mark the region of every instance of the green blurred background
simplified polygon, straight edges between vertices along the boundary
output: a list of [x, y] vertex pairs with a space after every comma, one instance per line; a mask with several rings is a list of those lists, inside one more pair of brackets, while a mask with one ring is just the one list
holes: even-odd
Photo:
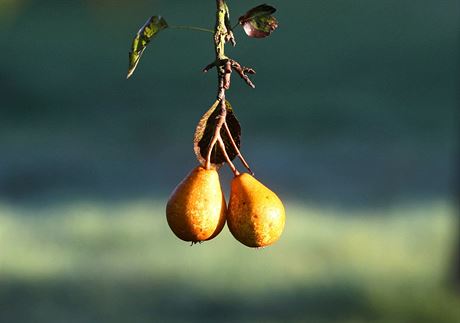
[[[126, 81], [127, 55], [134, 34], [150, 15], [161, 14], [171, 23], [213, 28], [215, 1], [93, 0], [0, 0], [0, 322], [97, 322], [226, 321], [259, 322], [460, 322], [460, 300], [452, 288], [451, 276], [455, 242], [459, 235], [454, 180], [458, 172], [458, 115], [460, 80], [460, 3], [455, 0], [349, 0], [273, 1], [281, 27], [266, 40], [248, 39], [240, 28], [236, 32], [238, 46], [227, 50], [233, 58], [256, 69], [256, 90], [252, 90], [235, 77], [228, 96], [243, 127], [242, 149], [259, 179], [279, 194], [285, 203], [288, 223], [280, 242], [264, 250], [250, 250], [233, 239], [227, 229], [214, 241], [191, 247], [174, 237], [164, 219], [164, 205], [174, 186], [197, 164], [191, 147], [195, 123], [214, 101], [216, 84], [215, 73], [201, 74], [201, 69], [214, 59], [211, 34], [166, 29], [151, 43], [131, 80]], [[229, 0], [233, 20], [260, 2]], [[224, 168], [221, 181], [227, 193], [231, 174]]]

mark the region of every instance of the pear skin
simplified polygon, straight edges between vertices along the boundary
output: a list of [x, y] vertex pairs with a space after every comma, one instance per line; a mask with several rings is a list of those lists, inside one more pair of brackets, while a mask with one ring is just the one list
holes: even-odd
[[209, 240], [218, 235], [224, 227], [226, 219], [226, 202], [220, 185], [218, 173], [215, 169], [206, 169], [201, 166], [198, 166], [190, 172], [187, 176], [173, 191], [168, 201], [166, 209], [166, 213], [168, 225], [177, 237], [185, 241], [190, 241], [194, 243]]
[[243, 173], [232, 179], [230, 197], [227, 215], [227, 224], [233, 236], [240, 242], [249, 247], [259, 248], [269, 246], [279, 239], [283, 231], [285, 223], [285, 212], [283, 204], [276, 194], [261, 183], [248, 173]]

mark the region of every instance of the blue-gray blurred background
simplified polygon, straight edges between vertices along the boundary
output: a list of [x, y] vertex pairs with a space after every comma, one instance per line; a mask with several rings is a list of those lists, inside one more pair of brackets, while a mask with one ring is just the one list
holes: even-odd
[[[265, 40], [247, 38], [240, 28], [235, 31], [238, 47], [227, 49], [229, 55], [258, 72], [253, 78], [257, 88], [252, 90], [235, 77], [228, 95], [242, 126], [242, 149], [258, 179], [278, 193], [287, 208], [287, 225], [282, 239], [270, 249], [250, 250], [233, 239], [227, 229], [213, 241], [192, 248], [172, 236], [164, 218], [164, 204], [175, 185], [197, 164], [191, 142], [196, 122], [215, 100], [216, 74], [200, 72], [214, 58], [212, 34], [180, 30], [164, 30], [148, 47], [132, 79], [126, 80], [129, 48], [135, 33], [150, 15], [162, 14], [170, 24], [214, 27], [215, 1], [93, 0], [0, 0], [0, 322], [155, 322], [164, 321], [329, 322], [459, 322], [460, 302], [453, 290], [452, 275], [458, 229], [455, 193], [458, 174], [460, 79], [460, 3], [455, 0], [349, 0], [273, 1], [280, 28]], [[233, 21], [259, 1], [229, 0]], [[221, 173], [222, 186], [228, 192], [231, 173], [225, 168]]]

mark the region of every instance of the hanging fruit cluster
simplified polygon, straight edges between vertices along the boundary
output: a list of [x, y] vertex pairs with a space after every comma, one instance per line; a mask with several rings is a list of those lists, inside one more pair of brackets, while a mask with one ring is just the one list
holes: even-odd
[[[167, 28], [188, 29], [214, 33], [214, 39], [216, 59], [204, 68], [204, 73], [215, 67], [218, 75], [217, 100], [198, 122], [194, 138], [194, 150], [200, 165], [191, 171], [183, 181], [175, 188], [168, 201], [166, 209], [167, 220], [171, 229], [177, 237], [192, 244], [213, 239], [221, 232], [226, 222], [234, 238], [249, 247], [265, 247], [277, 241], [283, 232], [285, 221], [284, 207], [277, 195], [257, 180], [240, 151], [241, 128], [231, 105], [226, 99], [226, 91], [230, 89], [232, 71], [236, 72], [250, 87], [256, 88], [247, 74], [255, 74], [255, 70], [243, 66], [225, 55], [225, 43], [230, 42], [234, 47], [236, 43], [230, 21], [229, 8], [224, 0], [216, 0], [217, 7], [215, 29], [211, 30], [197, 27], [169, 25], [164, 18], [157, 16], [150, 17], [134, 38], [129, 57], [128, 79], [133, 73], [148, 43], [160, 31]], [[238, 25], [242, 26], [248, 37], [263, 38], [270, 35], [278, 26], [276, 19], [273, 15], [276, 9], [268, 5], [264, 4], [252, 9], [239, 18]], [[218, 172], [223, 164], [227, 164], [234, 174], [228, 206], [221, 188]], [[232, 162], [237, 156], [248, 172], [240, 173]]]
[[169, 199], [166, 209], [167, 221], [172, 230], [180, 239], [194, 243], [210, 240], [217, 236], [222, 230], [226, 221], [231, 232], [236, 239], [248, 247], [264, 247], [270, 245], [279, 239], [285, 225], [285, 214], [283, 204], [276, 194], [259, 182], [250, 173], [243, 173], [235, 176], [232, 181], [229, 203], [227, 207], [224, 195], [221, 189], [217, 170], [213, 168], [207, 169], [202, 166], [198, 166], [190, 172], [187, 176], [175, 189]]

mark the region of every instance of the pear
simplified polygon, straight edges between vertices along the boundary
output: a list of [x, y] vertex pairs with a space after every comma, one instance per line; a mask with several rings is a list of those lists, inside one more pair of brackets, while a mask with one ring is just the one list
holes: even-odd
[[194, 243], [210, 240], [219, 234], [225, 225], [226, 217], [226, 202], [221, 188], [217, 171], [213, 169], [208, 170], [201, 166], [198, 166], [190, 172], [182, 182], [173, 191], [168, 201], [166, 209], [166, 213], [168, 225], [177, 237], [185, 241], [190, 241]]
[[248, 173], [242, 173], [232, 179], [230, 197], [227, 215], [227, 224], [232, 234], [235, 238], [246, 246], [258, 248], [270, 245], [277, 241], [280, 237], [283, 231], [285, 223], [285, 212], [283, 204], [276, 194], [261, 183]]

